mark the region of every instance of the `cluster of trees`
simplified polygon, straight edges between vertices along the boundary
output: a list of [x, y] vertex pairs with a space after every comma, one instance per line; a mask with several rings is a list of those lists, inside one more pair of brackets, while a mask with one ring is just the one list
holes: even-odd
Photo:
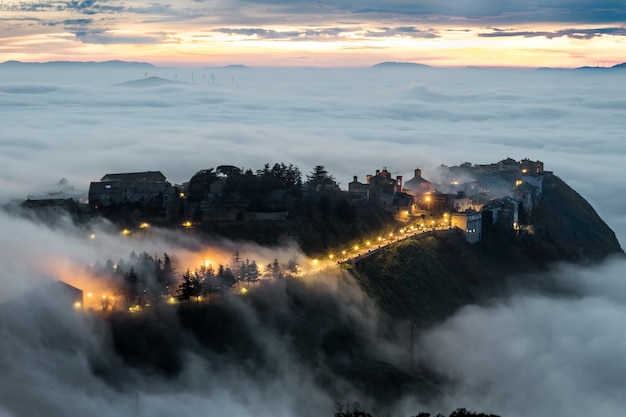
[[242, 284], [253, 285], [260, 279], [280, 279], [294, 277], [298, 274], [298, 264], [292, 260], [283, 265], [276, 259], [264, 267], [262, 272], [255, 260], [242, 259], [237, 250], [231, 258], [227, 266], [220, 264], [216, 269], [211, 265], [202, 265], [192, 272], [189, 268], [183, 275], [177, 290], [179, 300], [188, 301], [194, 298], [203, 297], [211, 298], [214, 294], [223, 294]]
[[[163, 296], [171, 294], [178, 280], [173, 261], [166, 252], [161, 256], [152, 256], [145, 252], [138, 254], [131, 252], [128, 259], [120, 259], [116, 265], [110, 258], [103, 264], [98, 262], [91, 268], [91, 272], [101, 279], [105, 280], [114, 293], [120, 295], [127, 306], [136, 305], [144, 305], [151, 302], [158, 302]], [[106, 311], [115, 307], [111, 298], [102, 297], [102, 310]]]
[[193, 203], [203, 200], [211, 190], [211, 185], [219, 181], [223, 181], [223, 188], [220, 193], [222, 202], [226, 201], [238, 196], [247, 200], [253, 200], [259, 196], [263, 196], [279, 190], [297, 195], [301, 190], [302, 184], [300, 169], [292, 164], [276, 163], [271, 167], [267, 163], [262, 169], [255, 171], [228, 165], [224, 165], [199, 171], [189, 181], [188, 201]]
[[299, 273], [297, 264], [293, 259], [283, 265], [276, 259], [267, 265], [259, 266], [255, 260], [245, 259], [236, 250], [227, 265], [202, 265], [193, 271], [188, 269], [180, 277], [170, 256], [166, 252], [161, 256], [152, 256], [145, 252], [138, 254], [132, 252], [127, 259], [120, 259], [116, 265], [110, 258], [103, 264], [99, 261], [89, 268], [91, 273], [100, 279], [106, 281], [106, 285], [111, 289], [111, 295], [120, 296], [125, 305], [116, 305], [117, 300], [111, 297], [102, 297], [102, 310], [106, 312], [120, 307], [141, 306], [159, 302], [164, 296], [177, 296], [179, 300], [187, 300], [202, 296], [210, 297], [215, 294], [223, 294], [240, 285], [253, 285], [261, 279], [280, 279], [296, 277]]
[[[322, 165], [314, 167], [313, 171], [307, 177], [307, 181], [303, 184], [301, 170], [293, 164], [275, 163], [272, 167], [268, 162], [262, 169], [256, 170], [240, 168], [230, 165], [224, 165], [199, 171], [189, 180], [188, 202], [195, 203], [204, 200], [211, 190], [212, 185], [219, 190], [219, 196], [214, 196], [212, 203], [217, 204], [235, 203], [244, 204], [250, 209], [259, 211], [285, 209], [289, 199], [299, 199], [304, 188], [314, 191], [324, 187], [336, 188], [335, 180]], [[218, 187], [214, 186], [219, 182], [223, 183]]]
[[[346, 406], [338, 405], [337, 410], [334, 415], [336, 417], [371, 417], [373, 415], [363, 410], [359, 403], [354, 403], [356, 404]], [[449, 414], [449, 417], [501, 417], [494, 414], [477, 413], [463, 408], [459, 408]], [[420, 412], [414, 417], [431, 417], [431, 414], [427, 412]], [[446, 417], [445, 415], [438, 413], [435, 417]]]

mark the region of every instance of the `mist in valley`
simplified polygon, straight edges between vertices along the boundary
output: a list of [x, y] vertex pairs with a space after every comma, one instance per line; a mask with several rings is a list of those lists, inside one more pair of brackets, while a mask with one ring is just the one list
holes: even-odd
[[[275, 282], [257, 289], [252, 300], [233, 295], [223, 301], [231, 319], [224, 328], [237, 330], [226, 348], [172, 309], [129, 324], [104, 320], [99, 314], [78, 314], [63, 301], [36, 290], [58, 279], [100, 295], [104, 284], [86, 271], [89, 264], [127, 258], [130, 252], [175, 256], [179, 275], [210, 258], [214, 264], [225, 263], [235, 250], [263, 265], [277, 259], [311, 262], [291, 241], [270, 249], [246, 242], [199, 241], [183, 233], [154, 229], [147, 238], [123, 236], [105, 221], [76, 226], [68, 218], [53, 226], [0, 212], [0, 334], [0, 416], [42, 415], [166, 415], [309, 416], [333, 415], [336, 401], [360, 402], [381, 414], [414, 416], [420, 410], [447, 413], [460, 406], [507, 416], [617, 414], [626, 406], [618, 390], [626, 374], [620, 360], [626, 352], [626, 339], [619, 330], [625, 314], [624, 259], [611, 259], [600, 265], [585, 267], [556, 265], [546, 277], [565, 290], [559, 296], [517, 287], [486, 305], [465, 307], [443, 322], [416, 335], [413, 361], [430, 371], [407, 386], [420, 387], [420, 392], [399, 392], [393, 401], [378, 401], [359, 380], [341, 367], [372, 357], [414, 378], [410, 364], [408, 322], [387, 317], [345, 272], [311, 274], [297, 283]], [[59, 71], [15, 70], [0, 65], [0, 169], [1, 203], [9, 203], [71, 187], [77, 197], [86, 198], [88, 184], [111, 172], [161, 170], [172, 184], [186, 182], [197, 170], [225, 164], [257, 169], [267, 162], [295, 163], [303, 173], [322, 163], [345, 189], [354, 174], [363, 178], [383, 166], [407, 179], [418, 166], [427, 180], [439, 164], [490, 163], [509, 157], [539, 160], [588, 200], [624, 243], [626, 232], [624, 165], [624, 88], [621, 73], [583, 73], [572, 71], [421, 70], [205, 69], [190, 69], [130, 69], [103, 72], [79, 68]], [[137, 353], [153, 347], [158, 354], [154, 362], [120, 354], [119, 342], [129, 335], [137, 335]], [[157, 75], [180, 83], [136, 89], [118, 84]], [[354, 344], [359, 352], [345, 350]]]

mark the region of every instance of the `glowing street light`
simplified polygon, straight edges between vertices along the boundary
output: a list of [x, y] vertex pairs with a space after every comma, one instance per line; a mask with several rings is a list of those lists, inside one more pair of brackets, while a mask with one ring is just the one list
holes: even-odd
[[128, 229], [123, 229], [121, 232], [121, 234], [127, 236], [131, 234], [131, 231]]
[[329, 257], [330, 260], [333, 260], [334, 256], [333, 254], [330, 254]]
[[149, 223], [145, 222], [144, 222], [139, 225], [140, 230], [141, 229], [145, 229], [150, 227]]

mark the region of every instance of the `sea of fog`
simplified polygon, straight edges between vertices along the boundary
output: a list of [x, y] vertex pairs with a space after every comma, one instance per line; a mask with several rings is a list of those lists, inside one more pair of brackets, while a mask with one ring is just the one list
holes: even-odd
[[[590, 202], [624, 244], [626, 240], [626, 140], [626, 73], [603, 71], [575, 71], [307, 69], [246, 69], [86, 68], [19, 67], [0, 65], [0, 204], [67, 188], [85, 198], [89, 184], [107, 173], [161, 170], [172, 184], [186, 182], [196, 171], [226, 163], [255, 170], [274, 162], [294, 163], [306, 174], [315, 165], [324, 165], [344, 189], [355, 174], [361, 179], [383, 167], [408, 179], [418, 166], [427, 180], [436, 166], [495, 162], [507, 157], [540, 160]], [[555, 267], [552, 277], [580, 295], [561, 299], [534, 293], [514, 293], [488, 306], [466, 308], [420, 337], [416, 356], [451, 381], [435, 404], [418, 404], [410, 396], [399, 401], [393, 416], [414, 415], [420, 408], [443, 413], [460, 406], [511, 416], [558, 415], [620, 415], [626, 404], [619, 387], [626, 378], [626, 336], [622, 328], [626, 318], [625, 261], [615, 260], [590, 268]], [[118, 387], [95, 374], [84, 357], [96, 355], [124, 370], [125, 365], [105, 348], [107, 339], [85, 320], [71, 316], [62, 331], [77, 344], [72, 348], [43, 344], [37, 320], [26, 312], [21, 330], [0, 328], [0, 415], [175, 415], [248, 416], [332, 415], [334, 402], [261, 323], [255, 323], [268, 351], [284, 359], [271, 380], [261, 382], [241, 373], [236, 364], [221, 367], [217, 375], [208, 358], [188, 355], [184, 372], [172, 381], [126, 369]], [[248, 256], [270, 261], [274, 255], [304, 259], [298, 249], [288, 244], [278, 249], [218, 241], [210, 249], [163, 230], [150, 240], [125, 240], [105, 225], [94, 226], [99, 236], [97, 243], [86, 244], [83, 231], [71, 225], [53, 229], [0, 214], [0, 303], [46, 279], [61, 279], [94, 259], [119, 258], [131, 252], [175, 253], [193, 265], [207, 252], [226, 258], [233, 248], [243, 248]], [[366, 321], [375, 320], [360, 290], [353, 285], [340, 291], [360, 301], [348, 311]], [[145, 87], [119, 84], [155, 76], [179, 83]], [[319, 285], [332, 292], [334, 277], [319, 277]], [[398, 350], [386, 345], [383, 350], [391, 362]]]

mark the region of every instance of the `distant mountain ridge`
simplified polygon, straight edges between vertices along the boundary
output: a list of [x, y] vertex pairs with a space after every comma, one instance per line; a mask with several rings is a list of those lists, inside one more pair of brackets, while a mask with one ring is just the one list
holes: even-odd
[[13, 60], [11, 60], [0, 63], [1, 66], [36, 66], [59, 67], [76, 67], [80, 66], [99, 67], [113, 67], [117, 68], [122, 67], [139, 67], [148, 69], [156, 67], [154, 65], [146, 62], [134, 62], [117, 60], [101, 61], [102, 62], [94, 61], [60, 61], [38, 62], [25, 62]]
[[595, 71], [617, 71], [626, 70], [626, 61], [625, 63], [617, 64], [610, 67], [590, 66], [585, 66], [574, 68], [563, 68], [543, 67], [536, 69], [543, 71], [590, 71], [588, 72]]
[[408, 68], [406, 69], [415, 68], [435, 68], [428, 65], [410, 62], [385, 61], [387, 62], [382, 62], [374, 65], [369, 68], [375, 69], [386, 68]]
[[[102, 61], [60, 61], [38, 62], [26, 62], [14, 60], [0, 62], [0, 67], [52, 67], [57, 68], [70, 67], [75, 68], [81, 66], [103, 68], [124, 68], [137, 67], [145, 70], [149, 69], [162, 68], [146, 62], [114, 60]], [[443, 69], [438, 67], [434, 67], [429, 65], [411, 62], [393, 61], [386, 61], [368, 67], [372, 69]], [[591, 66], [585, 66], [574, 68], [540, 67], [535, 70], [548, 71], [613, 71], [626, 70], [626, 62], [609, 67]], [[241, 64], [233, 64], [221, 66], [208, 66], [200, 68], [203, 70], [215, 70], [219, 69], [240, 70], [252, 70], [253, 67]], [[469, 66], [464, 69], [490, 69], [482, 67]]]
[[167, 79], [160, 77], [155, 76], [151, 76], [143, 79], [132, 80], [125, 82], [117, 84], [116, 85], [120, 86], [140, 88], [145, 87], [152, 87], [164, 85], [180, 84], [184, 84], [184, 83]]

